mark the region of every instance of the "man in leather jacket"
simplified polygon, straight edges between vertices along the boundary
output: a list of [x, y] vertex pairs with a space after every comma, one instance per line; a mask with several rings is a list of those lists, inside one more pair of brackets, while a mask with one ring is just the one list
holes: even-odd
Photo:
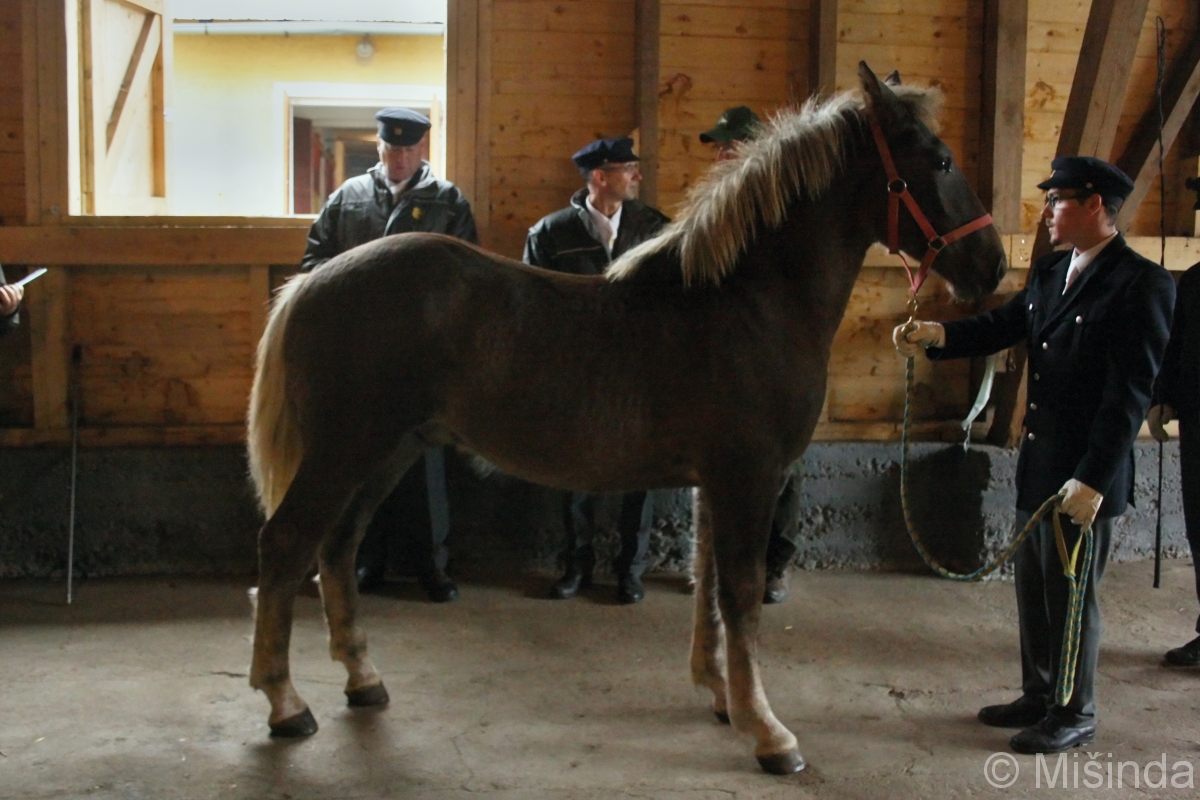
[[[578, 151], [572, 158], [587, 184], [572, 196], [569, 206], [542, 218], [528, 233], [523, 260], [530, 265], [577, 275], [601, 275], [612, 260], [657, 234], [668, 220], [663, 214], [635, 200], [641, 177], [630, 137], [596, 140]], [[654, 492], [633, 492], [623, 495], [619, 524], [621, 548], [614, 567], [618, 576], [618, 600], [623, 603], [638, 603], [645, 597], [641, 577], [647, 566], [649, 537], [653, 527]], [[574, 493], [564, 497], [564, 576], [554, 585], [550, 596], [559, 600], [574, 597], [581, 588], [591, 583], [595, 557], [592, 545], [595, 497], [586, 493]]]
[[[446, 234], [476, 244], [476, 227], [468, 201], [452, 183], [432, 176], [429, 164], [421, 159], [421, 143], [431, 127], [428, 117], [404, 108], [389, 108], [377, 112], [379, 163], [363, 175], [348, 179], [330, 198], [310, 229], [300, 271], [308, 272], [349, 249], [387, 235], [416, 231]], [[417, 506], [422, 493], [428, 504], [427, 512], [407, 516], [426, 516], [429, 528], [413, 534], [413, 553], [419, 580], [433, 602], [448, 602], [458, 597], [458, 587], [444, 574], [448, 556], [445, 544], [450, 525], [445, 476], [445, 456], [443, 448], [427, 447], [421, 465], [410, 471], [395, 492], [381, 504], [359, 550], [358, 582], [360, 590], [367, 591], [380, 587], [385, 577], [387, 539], [396, 529], [405, 506]]]
[[[1147, 419], [1152, 436], [1161, 443], [1170, 439], [1162, 425], [1178, 418], [1180, 468], [1185, 530], [1193, 558], [1197, 596], [1200, 597], [1200, 263], [1189, 268], [1179, 280], [1171, 335], [1156, 386], [1156, 404], [1150, 409]], [[1168, 650], [1164, 657], [1165, 663], [1172, 666], [1200, 667], [1200, 635], [1182, 646]], [[1195, 629], [1200, 634], [1200, 618]]]
[[1095, 741], [1097, 709], [1094, 688], [1101, 630], [1098, 588], [1108, 557], [1114, 520], [1131, 504], [1134, 484], [1133, 445], [1145, 416], [1169, 336], [1176, 288], [1168, 272], [1132, 250], [1115, 228], [1116, 213], [1134, 185], [1117, 167], [1092, 157], [1059, 157], [1052, 162], [1053, 175], [1038, 186], [1048, 192], [1042, 214], [1054, 245], [1073, 245], [1071, 249], [1047, 254], [1033, 265], [1025, 288], [997, 309], [959, 321], [898, 326], [892, 335], [898, 349], [907, 356], [924, 348], [931, 359], [982, 356], [1027, 341], [1028, 350], [1028, 392], [1021, 449], [1016, 472], [1016, 530], [1022, 530], [1044, 501], [1062, 492], [1060, 512], [1067, 548], [1072, 548], [1088, 525], [1094, 533], [1093, 562], [1079, 564], [1080, 578], [1087, 576], [1073, 695], [1063, 704], [1055, 698], [1070, 586], [1062, 567], [1049, 513], [1013, 555], [1022, 660], [1022, 695], [1011, 703], [984, 707], [977, 716], [987, 726], [1024, 728], [1009, 741], [1013, 750], [1023, 753], [1055, 753]]

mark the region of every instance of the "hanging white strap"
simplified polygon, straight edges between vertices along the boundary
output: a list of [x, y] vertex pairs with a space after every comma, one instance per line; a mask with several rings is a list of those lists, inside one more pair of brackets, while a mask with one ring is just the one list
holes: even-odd
[[985, 363], [985, 372], [974, 403], [967, 416], [963, 421], [961, 425], [966, 434], [963, 444], [964, 450], [969, 449], [971, 425], [982, 412], [989, 401], [999, 358], [1003, 355], [1003, 351], [988, 356]]

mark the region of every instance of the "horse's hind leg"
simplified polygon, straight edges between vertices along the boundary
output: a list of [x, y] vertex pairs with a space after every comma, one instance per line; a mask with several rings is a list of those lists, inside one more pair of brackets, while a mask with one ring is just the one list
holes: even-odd
[[721, 722], [729, 723], [727, 699], [725, 633], [717, 603], [717, 574], [713, 551], [711, 511], [704, 490], [697, 490], [694, 505], [694, 516], [697, 534], [693, 558], [693, 573], [695, 580], [695, 611], [690, 663], [692, 679], [696, 685], [709, 689], [713, 695], [713, 711]]
[[[798, 749], [796, 738], [774, 715], [762, 686], [757, 657], [757, 633], [765, 582], [764, 560], [778, 479], [776, 475], [763, 475], [757, 480], [736, 480], [708, 493], [712, 519], [712, 542], [716, 565], [718, 603], [726, 630], [729, 716], [736, 730], [753, 734], [756, 740], [755, 754], [764, 770], [776, 774], [787, 774], [803, 769], [805, 762]], [[756, 474], [751, 468], [731, 472], [742, 476]]]
[[387, 704], [388, 696], [379, 675], [367, 654], [367, 636], [356, 623], [358, 600], [355, 571], [355, 557], [365, 530], [379, 504], [392, 492], [399, 481], [421, 454], [421, 445], [413, 435], [406, 437], [393, 456], [366, 481], [343, 516], [321, 543], [318, 554], [321, 591], [330, 638], [330, 656], [347, 667], [348, 677], [345, 692], [350, 706], [373, 706]]
[[287, 737], [310, 735], [316, 731], [317, 724], [307, 706], [296, 691], [290, 679], [289, 650], [295, 596], [315, 556], [319, 542], [342, 514], [358, 487], [358, 480], [349, 468], [341, 469], [333, 462], [319, 469], [313, 465], [322, 463], [320, 458], [306, 456], [282, 503], [261, 530], [259, 538], [260, 573], [256, 604], [256, 621], [250, 685], [266, 693], [271, 705], [269, 723], [272, 735]]

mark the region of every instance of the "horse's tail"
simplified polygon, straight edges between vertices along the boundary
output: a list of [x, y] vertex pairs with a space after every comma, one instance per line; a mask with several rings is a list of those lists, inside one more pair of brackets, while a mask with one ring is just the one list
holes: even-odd
[[300, 273], [291, 279], [276, 293], [264, 332], [257, 349], [256, 368], [249, 404], [247, 440], [250, 470], [262, 510], [267, 518], [271, 517], [281, 502], [297, 471], [303, 454], [302, 444], [294, 410], [286, 395], [286, 371], [283, 355], [283, 339], [296, 295], [307, 279], [309, 273]]

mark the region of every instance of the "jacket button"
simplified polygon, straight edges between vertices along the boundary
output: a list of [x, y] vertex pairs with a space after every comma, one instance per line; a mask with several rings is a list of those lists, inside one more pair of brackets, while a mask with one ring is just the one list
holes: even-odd
[[1043, 342], [1042, 347], [1043, 350], [1048, 350], [1049, 346], [1047, 342]]
[[1040, 376], [1038, 373], [1034, 373], [1032, 377], [1034, 381], [1036, 381], [1040, 380]]
[[1034, 305], [1032, 303], [1028, 305], [1028, 310], [1032, 311], [1034, 309]]
[[1030, 402], [1030, 409], [1036, 411], [1038, 407], [1036, 403], [1035, 403]]
[[1074, 319], [1077, 324], [1081, 324], [1083, 322], [1083, 318], [1082, 316], [1078, 316]]
[[1029, 432], [1027, 435], [1027, 439], [1031, 441], [1035, 440], [1036, 438], [1035, 434], [1033, 432]]

